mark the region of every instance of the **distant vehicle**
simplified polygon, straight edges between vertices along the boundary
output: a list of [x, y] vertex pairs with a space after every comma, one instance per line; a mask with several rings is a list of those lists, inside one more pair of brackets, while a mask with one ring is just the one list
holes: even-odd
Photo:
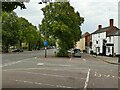
[[23, 49], [21, 49], [15, 48], [17, 49], [13, 49], [12, 52], [23, 52]]
[[81, 53], [80, 49], [74, 49], [73, 52], [74, 50], [73, 56], [76, 57], [81, 57]]

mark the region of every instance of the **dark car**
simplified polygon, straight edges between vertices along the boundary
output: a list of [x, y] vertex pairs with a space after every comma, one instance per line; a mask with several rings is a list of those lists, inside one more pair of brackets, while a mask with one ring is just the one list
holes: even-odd
[[23, 52], [23, 49], [15, 49], [13, 50], [11, 51], [13, 52]]
[[81, 53], [80, 49], [74, 49], [73, 52], [74, 50], [73, 56], [76, 57], [81, 57]]

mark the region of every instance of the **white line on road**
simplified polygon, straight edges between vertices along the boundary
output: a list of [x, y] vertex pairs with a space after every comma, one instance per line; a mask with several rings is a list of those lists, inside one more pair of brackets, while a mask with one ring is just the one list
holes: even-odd
[[87, 74], [87, 78], [86, 79], [84, 88], [86, 89], [88, 85], [90, 74], [91, 69], [89, 69]]
[[36, 65], [41, 65], [41, 66], [45, 65], [56, 66], [65, 67], [69, 67], [73, 65], [60, 64], [51, 64], [43, 63], [39, 63]]
[[[52, 68], [54, 69], [46, 68], [18, 68], [14, 69], [6, 69], [2, 71], [14, 71], [18, 70], [16, 71], [21, 70], [43, 70], [56, 71], [66, 71], [73, 72], [80, 71], [80, 68], [71, 68], [67, 69], [69, 68], [63, 69], [58, 69]], [[86, 68], [82, 68], [81, 70], [86, 70]]]
[[16, 80], [16, 82], [29, 83], [30, 84], [43, 85], [55, 87], [62, 88], [74, 88], [72, 87], [59, 85], [55, 85], [43, 83], [36, 82], [26, 81], [20, 80]]
[[36, 65], [44, 65], [44, 63], [39, 63]]
[[111, 76], [114, 78], [116, 76]]
[[102, 75], [100, 73], [98, 77], [101, 77]]
[[14, 62], [6, 63], [1, 66], [0, 67], [10, 66], [21, 62], [24, 61], [31, 59], [32, 58], [26, 58], [28, 59], [23, 59], [16, 62]]
[[94, 76], [97, 76], [97, 72], [95, 72]]
[[72, 59], [73, 58], [70, 58], [70, 62]]
[[86, 62], [86, 59], [83, 59], [84, 62]]
[[110, 77], [110, 75], [107, 75], [107, 77]]

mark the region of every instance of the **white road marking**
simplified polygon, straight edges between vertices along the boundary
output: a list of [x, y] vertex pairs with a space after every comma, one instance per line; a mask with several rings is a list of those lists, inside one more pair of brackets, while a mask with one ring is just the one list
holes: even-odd
[[36, 65], [44, 65], [44, 63], [39, 63]]
[[100, 73], [98, 77], [101, 77], [102, 75]]
[[24, 61], [31, 59], [32, 58], [26, 58], [28, 59], [23, 59], [16, 62], [14, 62], [6, 63], [1, 66], [0, 67], [10, 66], [21, 62]]
[[70, 62], [72, 59], [73, 58], [70, 58]]
[[83, 59], [84, 62], [86, 62], [86, 59]]
[[55, 85], [43, 83], [35, 82], [27, 81], [19, 80], [15, 80], [16, 82], [20, 82], [32, 84], [40, 85], [44, 85], [56, 87], [61, 88], [74, 88], [72, 87], [60, 85]]
[[88, 85], [90, 74], [91, 69], [89, 69], [87, 74], [87, 78], [86, 79], [84, 88], [86, 89]]
[[59, 66], [68, 67], [73, 65], [71, 65], [59, 64], [53, 64], [41, 63], [36, 64], [39, 65], [48, 65], [55, 66]]
[[95, 72], [94, 76], [97, 76], [97, 72]]
[[5, 64], [0, 67], [3, 67], [13, 65], [21, 62], [22, 61], [17, 61], [17, 62], [5, 63]]
[[37, 57], [34, 58], [37, 59]]
[[[2, 71], [13, 71], [18, 70], [16, 71], [21, 70], [46, 70], [59, 71], [70, 71], [73, 72], [80, 71], [80, 68], [77, 68], [73, 69], [75, 68], [71, 68], [67, 69], [69, 68], [65, 69], [56, 69], [52, 68], [54, 69], [46, 68], [19, 68], [15, 69], [6, 69]], [[87, 68], [83, 69], [81, 70], [87, 70], [85, 69]], [[71, 70], [72, 70], [73, 71], [71, 71]]]
[[116, 76], [111, 76], [114, 78]]
[[110, 75], [107, 75], [107, 77], [110, 77]]
[[103, 75], [106, 77], [110, 77], [110, 75]]
[[106, 77], [107, 77], [107, 75], [103, 75]]

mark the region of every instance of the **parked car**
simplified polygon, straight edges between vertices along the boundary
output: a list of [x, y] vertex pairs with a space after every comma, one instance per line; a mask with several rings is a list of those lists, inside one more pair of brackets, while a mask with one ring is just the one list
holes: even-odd
[[15, 48], [17, 49], [13, 49], [12, 52], [23, 52], [23, 49], [21, 49]]
[[81, 53], [80, 49], [74, 49], [73, 52], [74, 50], [73, 56], [76, 57], [81, 57]]

